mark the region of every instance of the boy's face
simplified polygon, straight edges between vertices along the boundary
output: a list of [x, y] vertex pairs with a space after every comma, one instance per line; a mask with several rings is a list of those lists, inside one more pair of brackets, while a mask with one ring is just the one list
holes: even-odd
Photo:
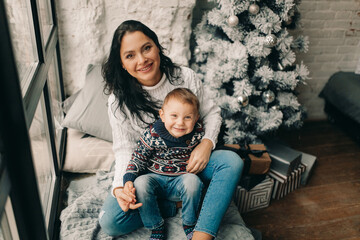
[[193, 128], [199, 117], [199, 115], [194, 107], [190, 104], [182, 102], [172, 97], [159, 111], [160, 117], [169, 133], [174, 137], [177, 138], [181, 137], [192, 132]]

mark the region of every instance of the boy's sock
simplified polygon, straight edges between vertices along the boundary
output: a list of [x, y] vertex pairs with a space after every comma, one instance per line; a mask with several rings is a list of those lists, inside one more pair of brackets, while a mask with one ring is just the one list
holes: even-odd
[[164, 224], [159, 227], [152, 230], [151, 235], [149, 240], [165, 240], [165, 229]]
[[195, 225], [193, 226], [183, 225], [183, 228], [187, 238], [187, 240], [191, 240], [192, 239], [195, 226]]

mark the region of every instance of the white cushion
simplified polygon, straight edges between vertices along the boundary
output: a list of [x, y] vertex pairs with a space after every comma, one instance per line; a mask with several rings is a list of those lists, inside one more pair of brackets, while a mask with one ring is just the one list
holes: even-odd
[[102, 140], [98, 138], [93, 137], [83, 133], [77, 130], [69, 128], [67, 131], [68, 136], [67, 137], [66, 155], [63, 170], [68, 172], [87, 173], [94, 173], [99, 170], [109, 171], [114, 160], [114, 155], [112, 149], [112, 143], [107, 141]]

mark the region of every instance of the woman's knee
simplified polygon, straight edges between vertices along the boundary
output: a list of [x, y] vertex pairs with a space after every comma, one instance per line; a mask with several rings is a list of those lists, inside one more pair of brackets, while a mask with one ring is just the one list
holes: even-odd
[[139, 213], [135, 210], [135, 211], [130, 210], [126, 213], [122, 211], [116, 199], [111, 195], [109, 195], [104, 204], [99, 214], [99, 223], [103, 231], [107, 234], [113, 237], [123, 235], [142, 227], [142, 224]]
[[119, 226], [115, 223], [117, 222], [115, 216], [110, 213], [110, 215], [108, 211], [101, 210], [99, 217], [99, 223], [103, 231], [107, 234], [114, 237], [120, 235], [121, 235], [121, 229], [119, 229]]
[[105, 201], [104, 205], [99, 214], [99, 223], [104, 232], [111, 236], [117, 236], [122, 234], [121, 224], [118, 224], [122, 221], [121, 220], [123, 213], [119, 206], [115, 204], [117, 203], [117, 202], [115, 198], [111, 196], [108, 196], [108, 197]]
[[213, 152], [214, 156], [214, 157], [218, 158], [215, 160], [224, 167], [229, 169], [234, 173], [241, 173], [244, 166], [244, 162], [243, 161], [238, 154], [232, 151], [228, 150], [218, 150]]

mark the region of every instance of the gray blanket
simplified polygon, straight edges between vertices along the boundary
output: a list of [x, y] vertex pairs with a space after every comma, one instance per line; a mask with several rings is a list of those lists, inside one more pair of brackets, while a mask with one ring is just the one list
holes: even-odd
[[[71, 182], [67, 190], [68, 198], [68, 205], [62, 212], [60, 217], [61, 223], [60, 240], [84, 240], [95, 239], [108, 240], [113, 239], [104, 233], [99, 226], [98, 221], [98, 215], [111, 186], [113, 176], [113, 172], [107, 173], [100, 171], [97, 174], [80, 180], [76, 180]], [[245, 240], [254, 240], [251, 232], [245, 225], [233, 202], [232, 202], [222, 222], [216, 239], [236, 240], [240, 239]], [[186, 239], [182, 226], [180, 212], [179, 210], [176, 216], [165, 220], [166, 223], [168, 239], [177, 240]], [[129, 239], [138, 240], [148, 239], [150, 235], [150, 231], [144, 228], [141, 228], [127, 235], [116, 238], [115, 239]]]

